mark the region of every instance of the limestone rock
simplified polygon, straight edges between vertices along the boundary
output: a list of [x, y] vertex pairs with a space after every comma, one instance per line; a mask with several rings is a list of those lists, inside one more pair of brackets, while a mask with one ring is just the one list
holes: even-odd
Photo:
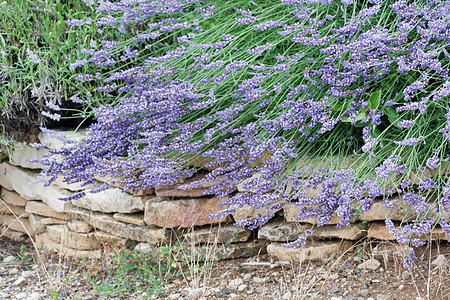
[[171, 238], [171, 231], [163, 228], [159, 228], [155, 226], [150, 226], [142, 227], [131, 224], [128, 224], [116, 221], [111, 215], [95, 212], [91, 212], [78, 208], [72, 208], [70, 212], [79, 219], [91, 225], [95, 228], [104, 231], [104, 232], [113, 234], [119, 237], [138, 241], [147, 242], [150, 244], [164, 244], [169, 242]]
[[239, 258], [252, 257], [257, 255], [266, 253], [267, 243], [266, 241], [255, 240], [253, 241], [244, 243], [226, 244], [218, 244], [215, 249], [214, 256], [217, 260], [221, 260]]
[[140, 197], [135, 197], [127, 193], [123, 193], [120, 189], [116, 188], [112, 188], [105, 190], [98, 193], [90, 193], [87, 191], [85, 196], [77, 199], [72, 200], [72, 205], [95, 211], [98, 211], [108, 213], [116, 212], [125, 213], [131, 213], [145, 210], [144, 209], [144, 204], [147, 199]]
[[7, 229], [2, 227], [0, 227], [0, 236], [3, 236], [13, 241], [17, 242], [21, 242], [25, 241], [28, 237], [27, 235], [22, 232], [16, 231], [11, 229]]
[[2, 188], [1, 191], [1, 199], [6, 203], [10, 205], [13, 205], [25, 207], [27, 203], [27, 200], [19, 195], [19, 194], [13, 191], [10, 191], [4, 188]]
[[41, 221], [43, 218], [39, 216], [32, 214], [31, 213], [29, 217], [30, 225], [34, 233], [35, 234], [39, 234], [43, 233], [47, 230], [47, 226]]
[[[300, 221], [296, 219], [300, 212], [300, 211], [299, 207], [291, 203], [286, 205], [285, 205], [283, 209], [284, 211], [284, 216], [287, 222], [299, 222], [311, 224], [315, 224], [317, 223], [317, 219], [310, 219], [300, 220]], [[342, 219], [336, 216], [335, 216], [326, 224], [330, 225], [334, 225], [338, 224], [341, 220]]]
[[138, 243], [133, 250], [141, 252], [146, 253], [154, 252], [156, 249], [155, 247], [147, 243]]
[[243, 207], [237, 208], [236, 207], [236, 211], [231, 214], [236, 223], [249, 218], [254, 218], [258, 217], [259, 214], [263, 216], [268, 214], [272, 211], [267, 211], [267, 210], [263, 208], [259, 209], [255, 209], [252, 207], [244, 203]]
[[47, 234], [37, 234], [36, 237], [36, 243], [38, 247], [46, 250], [47, 251], [56, 251], [62, 256], [66, 256], [75, 258], [80, 259], [84, 258], [93, 259], [98, 259], [102, 258], [102, 250], [80, 250], [74, 249], [67, 247], [61, 243], [58, 243], [51, 240]]
[[248, 179], [246, 179], [241, 182], [236, 186], [238, 191], [241, 192], [247, 191], [248, 190], [250, 192], [255, 192], [255, 190], [246, 188], [246, 185], [254, 179], [257, 179], [261, 177], [261, 173], [255, 173]]
[[91, 184], [86, 186], [82, 186], [81, 183], [77, 183], [69, 184], [64, 180], [63, 176], [58, 176], [57, 179], [51, 184], [63, 189], [64, 189], [75, 192], [80, 191], [84, 191], [84, 190], [96, 188], [100, 186], [100, 184]]
[[[112, 186], [121, 189], [123, 189], [123, 186], [122, 186], [116, 182], [121, 180], [120, 176], [119, 178], [114, 177], [114, 178], [110, 175], [107, 176], [103, 177], [96, 177], [95, 179], [100, 182], [112, 184]], [[134, 196], [143, 196], [154, 195], [155, 193], [155, 188], [149, 188], [151, 189], [144, 190], [140, 190], [135, 192], [133, 191], [128, 191], [126, 192]], [[112, 179], [114, 182], [114, 184], [111, 183]]]
[[389, 257], [395, 257], [404, 258], [406, 255], [407, 251], [409, 247], [408, 245], [401, 244], [394, 242], [387, 242], [383, 243], [380, 243], [373, 249], [372, 253], [374, 257], [381, 258], [385, 259]]
[[384, 223], [373, 222], [369, 228], [367, 237], [380, 240], [395, 240], [393, 236], [390, 234], [388, 229], [385, 225]]
[[294, 263], [300, 263], [308, 261], [316, 261], [321, 263], [325, 263], [339, 256], [349, 249], [352, 245], [352, 243], [347, 241], [343, 242], [327, 241], [318, 242], [313, 240], [312, 242], [308, 242], [305, 246], [297, 248], [289, 248], [281, 246], [281, 244], [277, 243], [272, 243], [267, 246], [267, 251], [269, 255], [277, 257], [280, 260], [286, 261], [290, 261]]
[[95, 230], [94, 235], [98, 242], [102, 244], [103, 245], [108, 245], [111, 247], [118, 249], [126, 248], [131, 244], [131, 240], [126, 238], [119, 237], [103, 231], [96, 231]]
[[34, 173], [8, 164], [4, 162], [0, 164], [0, 185], [9, 190], [14, 190], [22, 197], [28, 200], [41, 200], [44, 202], [54, 210], [58, 212], [63, 212], [72, 206], [70, 201], [62, 201], [59, 199], [72, 195], [69, 191], [64, 190], [54, 186], [44, 187], [44, 182], [35, 182], [31, 188], [29, 184], [36, 180]]
[[51, 132], [40, 132], [38, 136], [40, 143], [51, 149], [59, 149], [70, 144], [67, 143], [68, 140], [75, 141], [80, 141], [86, 136], [86, 132], [83, 128], [75, 132], [72, 130], [56, 129]]
[[117, 221], [136, 225], [141, 226], [145, 226], [144, 215], [143, 213], [127, 214], [115, 213], [113, 216], [113, 218]]
[[[263, 239], [267, 239], [271, 241], [281, 241], [283, 242], [292, 241], [296, 239], [306, 231], [312, 227], [310, 224], [304, 224], [280, 222], [272, 222], [261, 227], [258, 232], [258, 238]], [[349, 240], [357, 240], [364, 236], [365, 234], [357, 224], [351, 224], [341, 228], [336, 228], [336, 226], [331, 225], [327, 225], [320, 227], [314, 227], [312, 230], [314, 238], [323, 239], [335, 238]]]
[[385, 208], [381, 202], [374, 203], [370, 211], [360, 215], [359, 219], [365, 221], [383, 221], [387, 218], [391, 219], [392, 221], [413, 220], [415, 219], [417, 215], [409, 204], [403, 202], [399, 197], [397, 197], [388, 200], [393, 204], [393, 208], [389, 209]]
[[214, 182], [208, 182], [200, 184], [198, 188], [190, 189], [182, 189], [181, 186], [189, 184], [196, 181], [201, 180], [205, 178], [206, 174], [195, 174], [194, 176], [188, 179], [182, 184], [177, 184], [169, 186], [160, 186], [155, 188], [155, 192], [157, 196], [162, 197], [166, 197], [189, 198], [193, 198], [204, 197], [206, 194], [203, 192], [215, 184]]
[[371, 258], [358, 265], [358, 268], [361, 270], [369, 270], [374, 271], [378, 269], [381, 265], [380, 261], [374, 258]]
[[30, 225], [34, 233], [37, 234], [43, 233], [47, 230], [47, 226], [50, 225], [54, 225], [63, 224], [67, 222], [64, 220], [45, 217], [33, 214], [29, 214], [29, 217]]
[[158, 203], [152, 202], [147, 202], [145, 210], [145, 222], [150, 225], [154, 225], [167, 228], [187, 227], [221, 223], [229, 220], [229, 217], [223, 217], [219, 219], [210, 219], [208, 216], [222, 210], [218, 205], [225, 200], [224, 199], [214, 198], [200, 198], [198, 199], [187, 199], [172, 201], [163, 201]]
[[9, 157], [10, 159], [9, 163], [13, 165], [25, 168], [32, 169], [42, 169], [45, 167], [38, 163], [29, 162], [32, 159], [38, 159], [38, 160], [42, 159], [44, 155], [49, 153], [49, 149], [44, 147], [40, 148], [31, 147], [30, 145], [26, 144], [16, 144], [12, 150]]
[[348, 240], [358, 240], [367, 234], [362, 230], [360, 226], [356, 224], [351, 224], [344, 227], [340, 228], [330, 225], [326, 225], [321, 227], [317, 227], [313, 229], [313, 236], [317, 238], [334, 238]]
[[192, 167], [201, 168], [206, 170], [210, 170], [210, 171], [215, 168], [210, 168], [206, 167], [207, 164], [213, 161], [211, 160], [213, 159], [204, 157], [200, 154], [196, 154], [186, 158], [185, 159], [187, 162], [188, 166]]
[[48, 217], [53, 218], [64, 220], [68, 220], [70, 218], [70, 214], [58, 212], [54, 210], [46, 204], [40, 201], [28, 201], [27, 206], [26, 204], [25, 210], [26, 212]]
[[431, 263], [432, 266], [436, 266], [440, 268], [447, 266], [448, 264], [446, 257], [443, 255], [441, 254], [437, 256]]
[[[316, 188], [310, 187], [312, 188], [308, 188], [305, 192], [305, 197], [317, 198], [320, 193], [322, 188], [322, 184], [319, 184]], [[288, 183], [286, 187], [286, 188], [285, 192], [288, 194], [292, 193], [292, 191], [293, 183]]]
[[80, 220], [73, 220], [67, 223], [67, 225], [69, 230], [73, 232], [82, 233], [87, 233], [91, 231], [93, 227], [90, 225]]
[[94, 235], [95, 234], [86, 234], [71, 232], [66, 225], [51, 225], [47, 227], [47, 234], [50, 239], [51, 240], [56, 243], [60, 243], [65, 246], [73, 249], [82, 250], [90, 250], [99, 249], [100, 245]]
[[[374, 239], [383, 240], [387, 240], [392, 241], [396, 239], [390, 234], [388, 229], [385, 225], [384, 223], [378, 222], [373, 222], [369, 228], [367, 236]], [[431, 232], [431, 237], [430, 235], [431, 240], [447, 240], [449, 239], [447, 233], [439, 227], [435, 227]], [[414, 238], [424, 238], [426, 237], [411, 236]]]
[[237, 227], [229, 225], [222, 227], [218, 226], [211, 226], [203, 228], [195, 228], [190, 230], [186, 233], [182, 233], [178, 239], [183, 242], [190, 244], [207, 244], [226, 243], [243, 242], [247, 241], [251, 233], [252, 232], [241, 227]]
[[196, 260], [201, 259], [214, 261], [218, 260], [222, 260], [238, 258], [250, 257], [266, 253], [267, 241], [262, 241], [255, 240], [250, 242], [229, 244], [218, 244], [208, 247], [203, 246], [199, 245], [192, 248], [191, 245], [187, 245], [177, 252], [173, 253], [175, 260], [180, 261], [184, 261], [187, 259], [192, 259]]
[[23, 217], [17, 218], [15, 216], [11, 215], [0, 215], [0, 225], [4, 228], [13, 230], [21, 232], [27, 234], [29, 234], [33, 235], [34, 233], [28, 219]]
[[17, 217], [26, 213], [24, 207], [22, 206], [18, 206], [6, 203], [1, 200], [0, 201], [0, 214], [15, 214]]
[[308, 229], [311, 229], [311, 225], [302, 224], [296, 223], [288, 223], [280, 221], [268, 223], [262, 226], [258, 231], [258, 239], [263, 239], [271, 241], [281, 241], [283, 242], [292, 241], [296, 239]]

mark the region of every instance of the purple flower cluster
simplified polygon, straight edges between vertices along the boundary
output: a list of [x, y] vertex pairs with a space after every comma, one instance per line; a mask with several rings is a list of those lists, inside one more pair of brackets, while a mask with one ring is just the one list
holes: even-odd
[[[113, 2], [101, 0], [97, 9], [103, 16], [93, 23], [106, 33], [102, 39], [91, 43], [70, 66], [80, 72], [75, 78], [85, 85], [99, 83], [93, 90], [101, 97], [110, 97], [112, 105], [96, 108], [96, 123], [90, 126], [83, 142], [53, 152], [41, 162], [48, 167], [42, 174], [53, 179], [62, 174], [68, 182], [92, 183], [94, 177], [110, 176], [127, 190], [137, 190], [176, 183], [178, 179], [192, 176], [198, 169], [189, 165], [190, 157], [200, 154], [210, 161], [206, 167], [213, 169], [203, 180], [216, 183], [206, 192], [226, 199], [218, 217], [247, 206], [266, 212], [237, 224], [251, 229], [263, 225], [289, 202], [299, 206], [298, 221], [316, 217], [318, 227], [327, 224], [335, 214], [342, 219], [338, 226], [348, 225], [362, 212], [370, 211], [375, 200], [382, 199], [387, 208], [392, 205], [386, 198], [396, 193], [417, 212], [419, 222], [405, 225], [398, 233], [391, 221], [385, 223], [399, 241], [417, 246], [423, 243], [417, 236], [427, 235], [434, 224], [448, 224], [443, 220], [427, 220], [429, 195], [442, 192], [441, 209], [448, 209], [448, 187], [441, 172], [450, 130], [448, 63], [444, 50], [449, 41], [448, 4], [428, 0], [426, 5], [408, 4], [404, 1], [369, 1], [363, 5], [350, 0], [285, 0], [267, 7], [250, 4], [244, 7], [233, 2], [204, 6], [195, 1], [122, 0]], [[333, 157], [338, 154], [350, 155], [355, 162], [349, 166], [335, 160], [328, 163], [315, 163], [312, 154]], [[412, 172], [425, 165], [428, 171], [437, 171], [437, 177], [413, 183], [409, 181]], [[110, 40], [107, 33], [116, 31], [133, 35], [128, 43]], [[86, 27], [87, 20], [72, 20], [67, 24]], [[306, 242], [307, 233], [289, 246], [297, 246]], [[92, 67], [96, 73], [81, 73], [82, 66]], [[311, 198], [305, 191], [317, 189], [317, 196]], [[82, 102], [82, 97], [75, 96], [73, 102]], [[412, 253], [406, 265], [415, 260]], [[63, 160], [51, 159], [62, 155]], [[292, 183], [291, 193], [286, 187]]]

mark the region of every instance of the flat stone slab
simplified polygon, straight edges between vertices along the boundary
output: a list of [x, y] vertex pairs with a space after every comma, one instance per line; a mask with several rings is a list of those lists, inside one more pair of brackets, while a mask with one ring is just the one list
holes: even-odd
[[70, 212], [77, 218], [89, 224], [95, 228], [122, 238], [133, 240], [146, 242], [150, 244], [167, 244], [171, 239], [171, 230], [166, 229], [153, 226], [142, 227], [117, 221], [109, 214], [104, 214], [96, 212], [90, 212], [86, 210], [73, 207]]
[[309, 261], [314, 261], [322, 263], [325, 263], [336, 258], [341, 255], [351, 247], [353, 243], [349, 241], [308, 241], [307, 244], [302, 247], [296, 248], [289, 248], [281, 246], [279, 243], [272, 243], [267, 246], [267, 253], [272, 256], [276, 257], [280, 260], [285, 261], [289, 261], [295, 263], [301, 263]]
[[144, 210], [144, 204], [147, 198], [140, 197], [136, 197], [124, 192], [117, 188], [112, 188], [105, 190], [98, 193], [89, 193], [89, 190], [86, 191], [86, 195], [80, 198], [72, 200], [72, 204], [75, 206], [81, 207], [89, 210], [102, 212], [107, 213], [119, 212], [120, 213], [132, 213]]
[[[377, 222], [375, 222], [370, 225], [367, 236], [374, 239], [389, 241], [393, 241], [395, 240], [394, 236], [389, 233], [389, 229], [385, 226], [385, 223]], [[448, 240], [449, 238], [446, 232], [443, 230], [438, 226], [431, 231], [431, 240]], [[398, 228], [398, 226], [395, 227]], [[412, 236], [415, 237], [417, 236]]]
[[19, 194], [13, 191], [10, 191], [4, 188], [2, 188], [1, 191], [1, 200], [8, 204], [13, 205], [25, 207], [27, 203], [28, 200], [27, 200], [19, 195]]
[[126, 248], [130, 246], [131, 242], [131, 240], [126, 238], [119, 237], [111, 234], [112, 233], [108, 233], [101, 231], [95, 231], [94, 234], [98, 242], [102, 244], [103, 245], [107, 245], [114, 248], [119, 249]]
[[62, 176], [58, 176], [57, 179], [51, 184], [63, 189], [64, 189], [75, 192], [80, 191], [84, 191], [84, 190], [96, 188], [100, 186], [100, 183], [97, 183], [84, 186], [83, 187], [81, 183], [77, 183], [69, 184], [67, 183]]
[[204, 244], [227, 243], [243, 242], [247, 241], [251, 233], [251, 231], [240, 227], [236, 227], [232, 225], [227, 225], [223, 227], [219, 226], [210, 226], [203, 228], [194, 228], [185, 233], [181, 233], [178, 238], [181, 242], [185, 242], [189, 244]]
[[170, 201], [154, 202], [146, 201], [145, 216], [145, 222], [150, 225], [154, 225], [166, 228], [171, 228], [199, 226], [209, 224], [216, 224], [229, 221], [229, 217], [225, 217], [218, 219], [210, 219], [208, 216], [222, 210], [218, 205], [225, 200], [224, 199], [214, 198], [199, 198], [197, 199], [187, 199]]
[[32, 213], [37, 215], [64, 220], [68, 220], [70, 219], [70, 215], [66, 213], [64, 213], [58, 212], [54, 210], [49, 206], [43, 202], [39, 201], [28, 201], [27, 206], [26, 204], [25, 211], [28, 213]]
[[66, 190], [61, 189], [55, 186], [44, 187], [44, 182], [35, 182], [31, 187], [31, 183], [36, 180], [35, 173], [11, 165], [4, 162], [0, 164], [0, 185], [8, 190], [17, 192], [22, 197], [28, 200], [41, 200], [44, 202], [54, 210], [58, 212], [62, 212], [67, 211], [68, 208], [72, 207], [71, 201], [61, 201], [60, 198], [69, 197], [72, 193]]
[[47, 234], [37, 234], [35, 237], [36, 246], [49, 252], [54, 251], [58, 252], [61, 256], [65, 256], [70, 257], [81, 259], [85, 258], [92, 259], [99, 259], [103, 257], [103, 250], [79, 250], [70, 248], [60, 243], [55, 242], [51, 240]]
[[29, 234], [33, 235], [34, 233], [29, 221], [28, 218], [16, 218], [15, 216], [11, 215], [0, 215], [0, 226], [1, 224], [3, 228], [9, 229], [27, 234]]
[[174, 255], [174, 259], [178, 261], [184, 261], [187, 259], [191, 259], [195, 261], [201, 260], [208, 261], [213, 261], [240, 258], [251, 257], [266, 253], [267, 241], [261, 241], [255, 240], [250, 242], [226, 244], [218, 244], [211, 246], [192, 246], [188, 244], [180, 250], [172, 253]]
[[67, 223], [67, 225], [68, 229], [73, 232], [80, 233], [87, 233], [89, 232], [94, 228], [89, 224], [80, 220], [73, 220]]
[[[316, 224], [318, 220], [314, 219], [311, 219], [297, 220], [297, 216], [298, 216], [300, 212], [300, 208], [292, 203], [285, 205], [283, 209], [284, 211], [284, 216], [287, 222], [299, 222], [311, 224]], [[326, 224], [330, 225], [334, 225], [338, 224], [341, 220], [342, 219], [336, 216], [335, 216]]]
[[388, 200], [393, 204], [393, 208], [389, 209], [384, 207], [382, 203], [378, 202], [374, 203], [370, 211], [360, 215], [359, 219], [365, 221], [381, 221], [387, 218], [391, 219], [392, 221], [413, 220], [415, 219], [417, 215], [409, 204], [405, 203], [398, 197], [393, 198]]
[[84, 233], [78, 233], [70, 231], [66, 225], [51, 225], [47, 226], [47, 230], [46, 234], [48, 235], [49, 239], [56, 243], [59, 243], [66, 247], [78, 250], [92, 250], [99, 249], [101, 245], [98, 242], [94, 234]]
[[64, 146], [71, 145], [66, 142], [68, 140], [76, 141], [77, 142], [82, 140], [86, 136], [86, 132], [83, 128], [75, 132], [73, 130], [61, 129], [55, 129], [50, 132], [39, 132], [38, 137], [40, 143], [51, 149], [59, 149]]
[[30, 160], [35, 159], [39, 160], [43, 158], [43, 156], [49, 153], [49, 149], [44, 147], [38, 148], [33, 147], [27, 144], [22, 144], [16, 143], [9, 155], [9, 163], [13, 165], [18, 166], [25, 168], [32, 169], [44, 169], [45, 166], [38, 163], [31, 162]]
[[155, 192], [157, 196], [162, 197], [166, 197], [189, 198], [195, 198], [207, 196], [204, 192], [215, 184], [217, 183], [212, 182], [207, 182], [200, 184], [197, 188], [191, 189], [184, 189], [180, 186], [186, 185], [199, 180], [205, 178], [205, 174], [196, 174], [192, 177], [187, 179], [182, 183], [169, 186], [163, 186], [155, 187]]
[[140, 226], [145, 226], [146, 224], [144, 220], [144, 214], [142, 213], [127, 214], [115, 213], [113, 216], [114, 220], [122, 222], [132, 224]]
[[33, 214], [29, 214], [28, 218], [32, 229], [34, 233], [34, 234], [38, 234], [43, 233], [47, 230], [47, 226], [50, 225], [55, 225], [64, 224], [67, 222], [64, 220], [45, 217]]
[[13, 241], [17, 242], [21, 242], [25, 241], [28, 237], [28, 235], [21, 232], [10, 229], [6, 230], [6, 228], [0, 227], [0, 235], [5, 237]]
[[327, 239], [334, 238], [348, 240], [358, 240], [367, 234], [356, 224], [351, 224], [341, 228], [332, 225], [328, 225], [312, 228], [311, 224], [289, 223], [281, 221], [269, 223], [261, 227], [258, 232], [258, 239], [266, 239], [272, 241], [286, 242], [295, 240], [307, 230], [312, 230], [313, 234], [313, 238], [322, 239]]
[[256, 218], [259, 214], [263, 216], [268, 214], [272, 211], [268, 211], [264, 208], [256, 209], [244, 203], [243, 207], [237, 208], [236, 211], [231, 214], [236, 223], [237, 222], [251, 218]]
[[19, 216], [25, 214], [25, 209], [23, 206], [19, 206], [8, 204], [0, 200], [0, 214], [14, 214], [17, 216]]

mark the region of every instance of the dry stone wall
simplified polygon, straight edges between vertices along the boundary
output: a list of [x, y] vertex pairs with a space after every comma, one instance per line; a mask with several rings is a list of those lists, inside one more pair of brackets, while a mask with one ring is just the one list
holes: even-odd
[[[220, 219], [210, 220], [207, 216], [218, 211], [221, 199], [205, 196], [203, 192], [212, 185], [206, 183], [193, 190], [182, 190], [179, 185], [159, 187], [134, 194], [124, 193], [117, 187], [95, 194], [87, 193], [85, 197], [66, 202], [59, 200], [77, 191], [93, 189], [96, 185], [83, 188], [77, 184], [68, 185], [60, 178], [47, 188], [40, 182], [35, 182], [35, 176], [41, 166], [29, 160], [42, 158], [51, 148], [61, 147], [64, 143], [46, 133], [39, 133], [40, 143], [47, 144], [49, 148], [34, 148], [27, 144], [18, 147], [0, 163], [0, 234], [18, 242], [32, 237], [39, 248], [75, 257], [101, 258], [106, 249], [119, 249], [133, 245], [139, 251], [159, 251], [160, 247], [179, 243], [202, 254], [206, 248], [215, 259], [226, 259], [254, 256], [266, 252], [279, 259], [301, 262], [307, 260], [330, 260], [350, 249], [354, 242], [367, 237], [382, 240], [393, 240], [383, 223], [386, 216], [395, 221], [413, 217], [412, 210], [402, 204], [399, 199], [392, 199], [395, 208], [386, 212], [380, 203], [376, 203], [371, 211], [361, 215], [359, 221], [343, 228], [335, 228], [340, 219], [334, 217], [328, 225], [313, 228], [313, 238], [304, 248], [290, 249], [280, 246], [284, 242], [293, 241], [307, 229], [311, 229], [314, 220], [297, 221], [298, 209], [294, 204], [287, 205], [275, 218], [255, 232], [235, 227], [231, 223], [265, 212], [245, 207], [233, 214]], [[432, 239], [449, 239], [443, 231], [435, 230]], [[60, 132], [72, 139], [82, 139], [83, 133]], [[188, 181], [198, 179], [205, 175], [206, 170]], [[311, 190], [307, 193], [313, 197], [318, 191]], [[239, 185], [238, 190], [243, 191], [243, 185]]]

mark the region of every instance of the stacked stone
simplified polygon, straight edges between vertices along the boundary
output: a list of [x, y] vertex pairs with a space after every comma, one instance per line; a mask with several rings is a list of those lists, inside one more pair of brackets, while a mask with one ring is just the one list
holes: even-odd
[[[38, 246], [48, 250], [55, 250], [68, 256], [99, 258], [105, 249], [119, 249], [136, 245], [135, 249], [142, 251], [159, 251], [162, 246], [182, 244], [187, 253], [203, 253], [207, 248], [212, 259], [225, 259], [254, 256], [266, 251], [281, 260], [297, 261], [314, 260], [328, 261], [348, 250], [354, 242], [367, 237], [380, 240], [394, 240], [383, 224], [386, 216], [398, 224], [403, 220], [414, 219], [414, 210], [396, 197], [389, 200], [395, 205], [393, 209], [385, 210], [381, 202], [377, 202], [370, 211], [362, 215], [350, 225], [342, 228], [335, 228], [340, 220], [336, 217], [323, 227], [314, 227], [315, 220], [295, 220], [300, 210], [293, 204], [289, 204], [277, 213], [277, 217], [255, 232], [235, 227], [231, 224], [266, 211], [245, 207], [228, 216], [213, 220], [208, 217], [220, 210], [218, 204], [223, 200], [203, 194], [213, 183], [206, 183], [194, 189], [181, 189], [182, 185], [201, 179], [210, 171], [204, 168], [192, 178], [172, 186], [164, 186], [134, 194], [123, 193], [118, 186], [99, 193], [88, 193], [82, 198], [64, 202], [59, 199], [78, 191], [93, 189], [99, 184], [83, 187], [77, 184], [69, 185], [59, 178], [47, 188], [40, 181], [30, 185], [41, 168], [39, 164], [31, 163], [29, 159], [39, 159], [51, 149], [63, 146], [61, 141], [45, 133], [39, 133], [38, 140], [49, 147], [36, 149], [28, 145], [19, 147], [0, 163], [1, 200], [0, 205], [0, 234], [21, 242], [29, 236], [34, 238]], [[282, 247], [282, 243], [293, 241], [306, 230], [312, 228], [313, 237], [304, 248], [294, 249]], [[448, 239], [447, 235], [441, 230], [435, 229], [431, 239]], [[73, 140], [82, 139], [83, 133], [74, 134], [68, 131], [61, 133]], [[193, 157], [192, 163], [199, 167], [205, 166], [203, 159]], [[307, 197], [317, 197], [319, 190], [313, 189], [306, 191]], [[242, 183], [237, 192], [244, 192]], [[431, 204], [430, 211], [437, 211]], [[292, 192], [289, 186], [285, 193]]]
[[[38, 246], [48, 250], [55, 250], [68, 256], [98, 258], [102, 256], [105, 247], [117, 249], [137, 244], [136, 249], [158, 251], [160, 246], [181, 243], [200, 253], [207, 244], [209, 249], [214, 248], [214, 259], [224, 259], [252, 256], [265, 251], [266, 242], [250, 240], [251, 231], [231, 226], [231, 218], [227, 217], [210, 221], [208, 215], [219, 211], [220, 199], [205, 196], [203, 191], [210, 186], [204, 185], [192, 190], [182, 190], [179, 185], [142, 191], [135, 194], [124, 193], [117, 186], [98, 193], [88, 193], [82, 198], [64, 202], [59, 199], [82, 190], [88, 191], [99, 185], [82, 187], [78, 184], [67, 184], [59, 178], [47, 188], [40, 182], [36, 182], [35, 175], [43, 166], [30, 162], [30, 159], [41, 159], [50, 149], [64, 146], [61, 141], [45, 133], [39, 133], [38, 141], [49, 146], [37, 149], [27, 145], [18, 146], [8, 158], [4, 158], [0, 165], [0, 180], [1, 192], [0, 223], [2, 234], [17, 241], [22, 241], [29, 236], [34, 238]], [[68, 132], [60, 132], [70, 139], [80, 139], [84, 135]]]

